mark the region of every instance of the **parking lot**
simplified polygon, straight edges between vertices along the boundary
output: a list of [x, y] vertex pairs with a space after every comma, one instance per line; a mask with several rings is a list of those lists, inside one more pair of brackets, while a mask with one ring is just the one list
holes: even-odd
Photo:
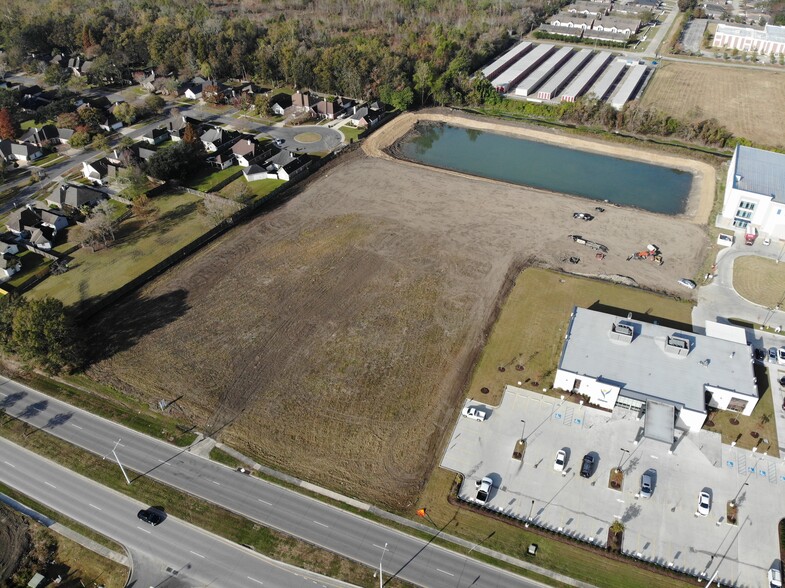
[[[470, 500], [476, 495], [475, 483], [486, 475], [494, 480], [487, 507], [515, 516], [604, 546], [610, 523], [619, 518], [625, 525], [623, 550], [638, 557], [696, 575], [714, 576], [725, 585], [767, 586], [766, 572], [779, 557], [777, 523], [785, 512], [785, 468], [774, 458], [721, 444], [718, 435], [703, 431], [680, 438], [673, 446], [647, 439], [634, 443], [642, 426], [633, 413], [613, 414], [509, 386], [499, 407], [487, 407], [488, 419], [481, 422], [462, 417], [457, 423], [441, 465], [466, 476], [460, 495]], [[591, 451], [599, 459], [589, 479], [578, 476], [583, 456]], [[712, 503], [708, 517], [696, 516], [698, 495], [703, 489], [711, 495]], [[655, 481], [651, 498], [639, 498], [640, 476], [648, 471]], [[621, 491], [608, 488], [610, 470], [620, 465], [626, 476]], [[726, 504], [733, 499], [739, 504], [738, 526], [726, 523]], [[567, 452], [567, 462], [563, 472], [554, 471], [554, 459], [559, 448]], [[517, 439], [527, 439], [523, 461], [511, 458]], [[482, 403], [469, 400], [465, 406], [483, 407]]]

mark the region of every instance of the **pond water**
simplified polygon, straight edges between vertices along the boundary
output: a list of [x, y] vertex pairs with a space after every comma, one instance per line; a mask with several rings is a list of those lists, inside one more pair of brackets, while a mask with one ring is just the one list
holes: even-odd
[[684, 212], [694, 177], [689, 172], [503, 135], [442, 124], [421, 124], [398, 145], [399, 152], [405, 158], [425, 164], [498, 180], [629, 206], [666, 214], [679, 214]]

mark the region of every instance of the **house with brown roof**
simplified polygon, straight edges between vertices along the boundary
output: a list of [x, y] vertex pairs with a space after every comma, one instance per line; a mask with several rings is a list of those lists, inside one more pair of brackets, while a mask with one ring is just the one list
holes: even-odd
[[257, 159], [265, 158], [272, 155], [272, 148], [269, 147], [265, 148], [261, 144], [250, 138], [246, 138], [239, 141], [232, 146], [232, 151], [238, 164], [242, 167], [248, 167], [254, 163]]

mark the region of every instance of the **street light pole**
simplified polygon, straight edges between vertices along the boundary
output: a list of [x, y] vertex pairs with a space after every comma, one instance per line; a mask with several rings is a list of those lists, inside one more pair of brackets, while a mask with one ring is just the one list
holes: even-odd
[[383, 588], [383, 579], [382, 577], [383, 573], [382, 564], [384, 556], [386, 552], [388, 543], [385, 543], [384, 546], [380, 560], [379, 569], [379, 588]]
[[623, 459], [623, 457], [625, 453], [629, 454], [630, 452], [631, 451], [623, 448], [620, 448], [621, 452], [620, 460], [619, 464], [617, 468], [617, 471], [621, 471], [621, 467]]
[[120, 443], [122, 439], [118, 439], [118, 440], [115, 444], [113, 450], [112, 448], [112, 452], [123, 474], [128, 485], [132, 483], [131, 482], [122, 464], [119, 459], [118, 455], [116, 453], [116, 448]]
[[535, 505], [535, 501], [533, 498], [531, 502], [530, 512], [527, 518], [527, 520], [525, 524], [525, 527], [529, 528], [528, 527], [531, 520], [531, 516], [533, 511], [534, 503]]
[[525, 430], [525, 426], [526, 424], [524, 419], [521, 419], [522, 427], [521, 441], [523, 441], [525, 440], [524, 436]]

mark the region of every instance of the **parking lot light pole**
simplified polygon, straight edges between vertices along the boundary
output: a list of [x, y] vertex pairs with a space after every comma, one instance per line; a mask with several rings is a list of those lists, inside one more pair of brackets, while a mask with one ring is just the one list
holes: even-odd
[[522, 427], [521, 442], [525, 441], [524, 432], [525, 434], [525, 420], [521, 419]]
[[748, 484], [750, 483], [745, 481], [742, 485], [734, 498], [730, 503], [731, 508], [736, 506], [736, 502], [744, 487], [750, 485]]
[[525, 525], [528, 529], [530, 523], [534, 505], [536, 500], [532, 499], [531, 503], [530, 512], [527, 518]]
[[623, 448], [620, 448], [621, 452], [620, 460], [619, 464], [617, 468], [617, 471], [621, 471], [621, 467], [624, 456], [625, 453], [629, 454], [630, 452], [631, 451]]

